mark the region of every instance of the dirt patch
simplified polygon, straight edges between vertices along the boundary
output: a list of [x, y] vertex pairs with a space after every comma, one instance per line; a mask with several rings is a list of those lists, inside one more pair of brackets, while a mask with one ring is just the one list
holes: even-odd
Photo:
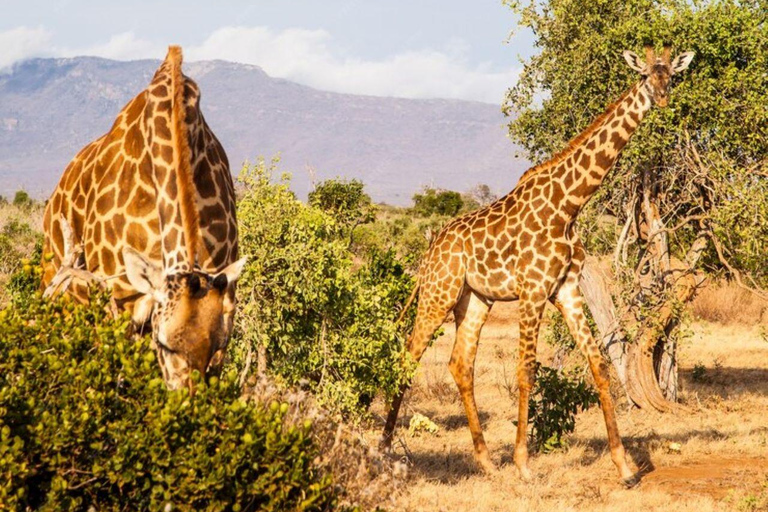
[[753, 491], [759, 491], [768, 481], [768, 458], [731, 458], [710, 456], [705, 462], [684, 465], [670, 466], [658, 468], [644, 477], [642, 484], [643, 489], [658, 489], [668, 493], [673, 496], [687, 496], [694, 494], [712, 497], [717, 500], [725, 499], [734, 489]]

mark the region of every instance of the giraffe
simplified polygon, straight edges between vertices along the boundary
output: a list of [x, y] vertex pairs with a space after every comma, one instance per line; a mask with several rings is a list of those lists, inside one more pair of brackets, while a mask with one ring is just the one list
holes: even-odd
[[[484, 208], [460, 217], [447, 224], [436, 237], [421, 262], [416, 286], [409, 303], [419, 294], [416, 323], [407, 343], [408, 350], [416, 362], [421, 358], [435, 331], [453, 310], [456, 327], [456, 337], [449, 365], [466, 412], [477, 462], [487, 472], [494, 470], [482, 432], [474, 396], [474, 363], [481, 330], [494, 301], [519, 301], [520, 329], [518, 370], [519, 400], [518, 420], [514, 460], [522, 479], [530, 480], [527, 445], [528, 403], [535, 376], [536, 350], [540, 323], [546, 303], [551, 301], [562, 314], [578, 346], [587, 359], [596, 384], [607, 430], [611, 456], [625, 485], [633, 485], [638, 480], [627, 464], [609, 389], [607, 366], [591, 333], [582, 309], [584, 302], [578, 288], [585, 252], [573, 225], [580, 210], [596, 191], [618, 157], [620, 152], [652, 105], [667, 106], [671, 76], [686, 69], [693, 58], [693, 52], [683, 53], [670, 63], [670, 49], [666, 46], [660, 58], [647, 46], [645, 63], [632, 51], [622, 53], [630, 67], [640, 73], [640, 79], [561, 152], [548, 161], [526, 171], [510, 193]], [[405, 385], [392, 401], [381, 441], [381, 449], [389, 450]]]
[[[225, 152], [201, 114], [199, 87], [182, 73], [182, 52], [179, 46], [170, 46], [166, 57], [147, 88], [137, 95], [121, 110], [109, 132], [83, 148], [69, 164], [47, 204], [44, 215], [44, 254], [42, 288], [49, 286], [67, 258], [65, 250], [69, 236], [81, 247], [75, 266], [100, 280], [108, 276], [116, 311], [128, 311], [138, 333], [151, 325], [153, 345], [168, 388], [191, 387], [190, 372], [218, 369], [224, 356], [235, 314], [235, 285], [246, 259], [238, 259], [234, 189]], [[81, 302], [88, 301], [89, 287], [81, 280], [74, 280], [67, 292]]]

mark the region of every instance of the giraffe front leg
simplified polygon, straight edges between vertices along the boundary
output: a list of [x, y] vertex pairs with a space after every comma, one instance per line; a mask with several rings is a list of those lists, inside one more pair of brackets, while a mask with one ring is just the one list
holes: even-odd
[[528, 464], [527, 431], [528, 422], [529, 396], [535, 380], [535, 371], [537, 342], [540, 324], [546, 300], [546, 292], [521, 294], [519, 310], [520, 314], [520, 331], [518, 368], [517, 372], [519, 393], [518, 419], [514, 460], [523, 480], [529, 481], [532, 477]]
[[623, 483], [629, 487], [634, 486], [639, 480], [638, 476], [630, 469], [626, 461], [625, 450], [618, 429], [615, 410], [609, 387], [609, 377], [607, 365], [598, 345], [593, 337], [583, 310], [584, 302], [578, 287], [578, 272], [572, 272], [559, 290], [554, 303], [564, 317], [569, 329], [579, 348], [588, 360], [597, 388], [606, 426], [611, 457], [618, 470]]
[[488, 315], [490, 304], [472, 291], [467, 290], [453, 311], [456, 318], [456, 337], [449, 365], [450, 370], [458, 387], [466, 413], [474, 447], [475, 458], [483, 470], [488, 473], [495, 471], [495, 467], [490, 458], [488, 450], [484, 439], [475, 401], [474, 390], [474, 366], [478, 345], [480, 333]]

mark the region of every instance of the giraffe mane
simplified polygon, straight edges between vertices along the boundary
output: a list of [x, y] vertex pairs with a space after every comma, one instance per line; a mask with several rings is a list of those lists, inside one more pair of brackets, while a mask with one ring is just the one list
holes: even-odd
[[566, 147], [562, 150], [554, 155], [548, 160], [529, 169], [522, 175], [518, 181], [517, 186], [532, 177], [559, 164], [566, 159], [581, 145], [602, 126], [603, 122], [616, 111], [621, 103], [632, 91], [634, 87], [623, 93], [618, 99], [608, 106], [604, 113], [599, 116], [585, 129], [579, 134], [569, 141]]
[[198, 212], [196, 202], [196, 193], [191, 166], [191, 150], [189, 145], [188, 130], [186, 118], [184, 95], [184, 77], [182, 73], [182, 51], [180, 46], [171, 45], [166, 58], [170, 65], [171, 82], [173, 103], [172, 108], [172, 125], [174, 153], [176, 164], [176, 178], [179, 194], [180, 208], [189, 264], [193, 268], [196, 262], [200, 236]]

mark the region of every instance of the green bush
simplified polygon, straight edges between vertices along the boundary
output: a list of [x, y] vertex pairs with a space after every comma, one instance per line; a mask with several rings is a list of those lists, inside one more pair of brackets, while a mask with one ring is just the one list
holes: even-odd
[[371, 222], [375, 219], [376, 207], [372, 204], [370, 196], [364, 192], [364, 184], [359, 180], [330, 179], [317, 184], [308, 196], [308, 203], [312, 206], [319, 208], [333, 216], [343, 227], [351, 233], [357, 226]]
[[427, 217], [433, 215], [442, 215], [452, 217], [458, 214], [464, 206], [464, 202], [461, 194], [455, 191], [441, 190], [440, 191], [432, 188], [425, 188], [423, 193], [418, 193], [413, 196], [414, 206], [414, 210], [418, 215]]
[[537, 375], [536, 382], [531, 394], [529, 405], [529, 419], [532, 431], [532, 438], [535, 449], [546, 453], [559, 449], [567, 447], [567, 435], [573, 432], [575, 425], [575, 415], [580, 411], [586, 410], [598, 402], [598, 397], [583, 377], [566, 375], [554, 369], [539, 365], [537, 369]]
[[23, 207], [27, 207], [32, 205], [33, 201], [27, 192], [23, 190], [19, 190], [14, 194], [13, 204], [14, 206]]
[[24, 299], [25, 308], [10, 307], [0, 311], [0, 510], [273, 510], [326, 510], [335, 506], [336, 494], [331, 477], [313, 466], [317, 450], [312, 442], [312, 424], [286, 420], [287, 404], [262, 405], [242, 399], [234, 371], [207, 383], [197, 381], [194, 397], [186, 390], [169, 392], [164, 385], [147, 338], [131, 338], [128, 315], [115, 319], [105, 313], [106, 296], [98, 294], [89, 306], [76, 305], [65, 298], [51, 302], [35, 294]]
[[410, 374], [402, 363], [404, 333], [409, 329], [411, 317], [400, 326], [396, 322], [399, 310], [412, 290], [413, 282], [400, 261], [392, 255], [374, 250], [355, 255], [349, 248], [347, 224], [326, 210], [300, 202], [290, 190], [287, 175], [273, 182], [276, 162], [269, 165], [262, 160], [255, 165], [242, 169], [239, 180], [243, 187], [238, 213], [241, 252], [250, 256], [239, 282], [238, 291], [241, 306], [236, 337], [232, 343], [232, 357], [241, 366], [262, 349], [269, 369], [290, 384], [305, 384], [316, 393], [322, 405], [346, 413], [363, 413], [376, 393], [392, 397]]

